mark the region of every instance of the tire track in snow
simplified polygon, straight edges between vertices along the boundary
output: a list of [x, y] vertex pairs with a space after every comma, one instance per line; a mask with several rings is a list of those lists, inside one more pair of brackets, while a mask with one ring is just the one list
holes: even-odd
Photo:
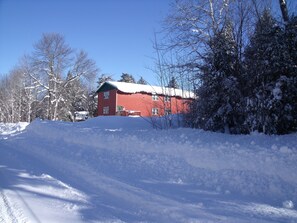
[[0, 222], [3, 223], [18, 223], [19, 221], [17, 219], [16, 215], [15, 215], [10, 203], [7, 197], [3, 191], [0, 191], [0, 214], [1, 212], [0, 218]]
[[[16, 189], [8, 187], [9, 188], [3, 187], [1, 184], [2, 183], [10, 185], [12, 179], [8, 172], [8, 168], [1, 168], [0, 170], [0, 223], [28, 223], [28, 216], [24, 215], [24, 209], [26, 214], [27, 212], [31, 218], [30, 222], [31, 223], [32, 221], [38, 223], [40, 223], [40, 221], [36, 216], [30, 207], [19, 192]], [[7, 158], [12, 157], [10, 152], [8, 152], [3, 150], [1, 151], [1, 155]], [[1, 167], [6, 167], [4, 166], [0, 166]], [[3, 189], [6, 188], [5, 190]]]
[[[28, 203], [25, 200], [20, 194], [18, 191], [15, 191], [15, 193], [17, 196], [19, 201], [23, 203], [22, 204], [26, 207], [24, 208], [27, 209], [27, 214], [28, 212], [31, 216], [31, 221], [33, 220], [37, 223], [41, 223], [41, 221], [39, 219], [30, 207]], [[21, 221], [25, 223], [28, 221]]]
[[20, 205], [24, 207], [27, 209], [29, 214], [32, 215], [30, 222], [30, 223], [33, 222], [40, 223], [39, 219], [36, 216], [20, 194], [16, 191], [13, 191], [9, 190], [8, 192], [0, 191], [0, 223], [29, 223], [28, 219], [24, 216], [22, 207], [20, 209]]

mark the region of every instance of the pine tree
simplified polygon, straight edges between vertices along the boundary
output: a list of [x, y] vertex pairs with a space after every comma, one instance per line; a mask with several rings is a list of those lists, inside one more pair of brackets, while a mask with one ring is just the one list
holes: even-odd
[[292, 108], [285, 102], [287, 95], [285, 92], [288, 87], [288, 80], [287, 71], [289, 56], [285, 42], [283, 29], [277, 23], [268, 10], [265, 10], [256, 25], [255, 32], [251, 38], [250, 43], [245, 52], [246, 74], [247, 85], [246, 86], [246, 94], [247, 111], [246, 124], [250, 127], [250, 131], [256, 131], [263, 132], [267, 134], [279, 134], [284, 132], [283, 127], [279, 127], [284, 123], [289, 121], [286, 113]]
[[238, 80], [240, 73], [236, 44], [233, 37], [232, 28], [233, 28], [231, 23], [227, 22], [220, 32], [216, 33], [209, 44], [209, 50], [205, 58], [203, 67], [199, 76], [201, 83], [196, 92], [199, 97], [192, 106], [192, 111], [195, 115], [192, 117], [196, 127], [214, 131], [237, 133], [241, 131], [240, 127], [243, 119], [240, 111], [241, 97], [240, 98], [241, 93], [239, 89], [239, 80]]
[[138, 79], [137, 84], [140, 84], [147, 85], [147, 80], [146, 82], [142, 76], [141, 76], [139, 80]]
[[128, 74], [126, 73], [122, 73], [121, 78], [119, 81], [120, 82], [135, 83], [136, 83], [134, 78], [133, 75]]
[[171, 77], [168, 83], [167, 87], [172, 88], [178, 89], [179, 87], [178, 83], [177, 82], [175, 77]]
[[286, 52], [283, 52], [286, 56], [282, 64], [283, 69], [281, 86], [280, 86], [282, 94], [282, 100], [283, 106], [280, 108], [281, 114], [279, 118], [279, 122], [277, 124], [277, 132], [281, 134], [293, 132], [297, 132], [297, 70], [297, 17], [293, 15], [285, 24], [284, 40], [283, 40], [286, 47]]

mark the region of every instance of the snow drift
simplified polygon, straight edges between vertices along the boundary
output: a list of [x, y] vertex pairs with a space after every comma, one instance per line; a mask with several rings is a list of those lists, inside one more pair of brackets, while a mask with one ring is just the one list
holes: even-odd
[[[0, 141], [0, 164], [5, 169], [19, 170], [18, 176], [23, 176], [21, 182], [19, 177], [7, 177], [12, 182], [4, 188], [9, 191], [24, 189], [22, 196], [27, 196], [31, 212], [43, 219], [48, 216], [37, 207], [36, 203], [49, 200], [53, 200], [68, 210], [63, 216], [52, 214], [50, 219], [77, 222], [83, 221], [96, 222], [297, 222], [297, 212], [294, 206], [297, 202], [297, 134], [281, 136], [268, 136], [259, 134], [235, 136], [188, 129], [155, 130], [148, 119], [123, 117], [98, 117], [84, 122], [76, 123], [57, 122], [36, 120], [27, 127], [24, 132]], [[49, 188], [59, 199], [44, 197]], [[44, 205], [53, 214], [57, 205], [48, 205]], [[44, 186], [36, 188], [35, 181], [39, 181]], [[39, 195], [32, 198], [32, 193], [37, 191]], [[24, 219], [32, 219], [32, 215]]]
[[18, 123], [0, 123], [0, 135], [9, 135], [22, 131], [26, 128], [29, 123], [25, 122], [22, 122]]

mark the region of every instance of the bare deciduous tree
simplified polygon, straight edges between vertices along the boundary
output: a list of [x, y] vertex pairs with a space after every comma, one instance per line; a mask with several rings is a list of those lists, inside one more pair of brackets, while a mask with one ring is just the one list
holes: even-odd
[[76, 109], [81, 110], [88, 110], [89, 104], [89, 92], [94, 91], [94, 80], [99, 70], [93, 60], [89, 59], [87, 53], [83, 51], [76, 52], [65, 42], [64, 37], [56, 33], [51, 33], [47, 34], [43, 34], [42, 38], [35, 44], [33, 53], [23, 56], [18, 65], [7, 75], [0, 79], [0, 121], [8, 122], [31, 121], [36, 117], [44, 118], [52, 120], [68, 120], [68, 114]]
[[99, 76], [97, 83], [98, 84], [97, 88], [99, 88], [104, 82], [109, 81], [113, 81], [112, 75], [108, 74], [101, 74], [101, 76]]
[[65, 71], [65, 69], [69, 67], [71, 52], [72, 54], [72, 49], [66, 44], [64, 38], [59, 34], [53, 33], [48, 34], [43, 34], [41, 40], [37, 42], [34, 46], [34, 51], [31, 58], [35, 73], [29, 73], [30, 77], [35, 80], [38, 84], [44, 88], [45, 92], [44, 96], [44, 100], [47, 100], [46, 113], [47, 118], [51, 120], [57, 119], [56, 118], [57, 107], [60, 101], [60, 92], [58, 88], [62, 83], [62, 76]]
[[[46, 117], [51, 120], [55, 120], [59, 118], [58, 111], [61, 103], [64, 101], [65, 95], [63, 95], [64, 89], [73, 81], [79, 79], [93, 80], [95, 77], [98, 71], [94, 61], [89, 59], [84, 51], [81, 51], [74, 55], [75, 51], [65, 43], [64, 37], [56, 33], [52, 33], [48, 34], [44, 34], [41, 40], [35, 44], [33, 53], [31, 58], [34, 71], [29, 73], [30, 77], [44, 89], [43, 102], [47, 101], [46, 106]], [[71, 78], [65, 78], [69, 70], [72, 74]]]

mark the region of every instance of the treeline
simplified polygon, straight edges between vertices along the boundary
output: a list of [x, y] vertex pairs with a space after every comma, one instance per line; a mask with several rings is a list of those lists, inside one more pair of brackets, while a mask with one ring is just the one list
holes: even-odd
[[18, 122], [22, 121], [29, 122], [38, 117], [43, 119], [56, 120], [73, 120], [73, 115], [75, 111], [80, 111], [84, 110], [89, 111], [91, 116], [96, 112], [96, 100], [94, 97], [94, 89], [91, 88], [98, 72], [95, 62], [87, 57], [87, 53], [83, 51], [77, 51], [73, 49], [65, 42], [64, 37], [56, 33], [43, 34], [41, 39], [35, 44], [33, 52], [29, 55], [25, 55], [14, 69], [7, 75], [1, 77], [0, 84], [0, 122]]
[[[126, 73], [122, 73], [122, 74], [119, 80], [116, 81], [120, 82], [133, 83], [138, 84], [147, 85], [148, 83], [141, 75], [138, 81], [136, 81], [135, 77], [131, 74]], [[101, 74], [97, 81], [98, 85], [98, 89], [100, 85], [107, 81], [115, 81], [112, 75], [105, 74]], [[165, 86], [163, 85], [161, 86], [172, 88], [179, 88], [178, 82], [177, 81], [173, 75], [168, 81]]]
[[[146, 80], [141, 76], [137, 82], [135, 78], [132, 74], [124, 73], [122, 73], [122, 74], [119, 80], [116, 81], [120, 82], [133, 83], [141, 84], [145, 85], [148, 84]], [[115, 81], [112, 75], [104, 74], [102, 74], [98, 79], [97, 84], [98, 82], [98, 87], [102, 84], [107, 81]]]
[[[34, 45], [32, 54], [24, 55], [16, 66], [6, 75], [2, 75], [0, 79], [0, 122], [7, 122], [11, 123], [20, 122], [30, 122], [36, 118], [52, 120], [74, 121], [74, 115], [76, 111], [88, 111], [90, 117], [97, 116], [97, 104], [96, 91], [103, 82], [108, 81], [113, 81], [112, 75], [102, 74], [98, 77], [99, 71], [94, 60], [88, 58], [87, 52], [74, 50], [65, 41], [64, 37], [57, 33], [47, 33]], [[121, 77], [118, 81], [142, 84], [148, 84], [141, 76], [137, 82], [134, 76], [127, 73], [122, 73]], [[95, 87], [96, 79], [98, 85]]]
[[[280, 0], [279, 4], [269, 5], [269, 1], [257, 1], [253, 0], [241, 1], [220, 1], [198, 0], [194, 1], [180, 0], [173, 7], [171, 12], [166, 21], [166, 41], [156, 47], [158, 54], [163, 56], [169, 53], [171, 62], [162, 63], [162, 67], [178, 70], [177, 74], [186, 74], [197, 96], [195, 100], [191, 105], [191, 111], [186, 120], [190, 126], [207, 130], [236, 134], [249, 133], [255, 131], [262, 132], [266, 134], [284, 134], [297, 131], [297, 17], [289, 12], [286, 0]], [[273, 15], [272, 10], [279, 12], [279, 18]], [[176, 55], [173, 60], [172, 55]]]

